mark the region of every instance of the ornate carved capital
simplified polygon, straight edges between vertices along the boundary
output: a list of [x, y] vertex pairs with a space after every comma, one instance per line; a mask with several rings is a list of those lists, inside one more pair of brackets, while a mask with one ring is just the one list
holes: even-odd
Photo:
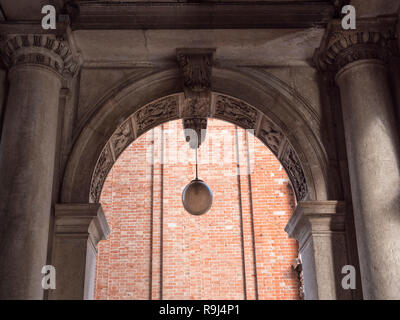
[[336, 20], [330, 23], [320, 48], [315, 51], [314, 60], [316, 67], [323, 71], [337, 72], [348, 64], [359, 60], [368, 59], [376, 59], [387, 62], [390, 57], [397, 54], [398, 50], [397, 44], [395, 40], [395, 23], [393, 19], [390, 18], [386, 19], [375, 20], [367, 19], [357, 20], [357, 30], [342, 30], [341, 21]]
[[56, 35], [43, 35], [27, 34], [25, 35], [11, 35], [2, 39], [1, 44], [1, 54], [3, 62], [6, 67], [10, 68], [17, 65], [30, 64], [40, 65], [48, 67], [54, 70], [64, 76], [74, 76], [78, 66], [72, 56], [71, 51], [67, 42], [56, 38]]

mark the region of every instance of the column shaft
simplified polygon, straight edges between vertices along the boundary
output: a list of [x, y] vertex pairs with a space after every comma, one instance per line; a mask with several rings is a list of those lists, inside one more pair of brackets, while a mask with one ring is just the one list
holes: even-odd
[[349, 166], [351, 188], [354, 211], [364, 298], [369, 299], [400, 299], [400, 239], [399, 235], [400, 225], [400, 147], [393, 102], [389, 86], [387, 70], [384, 64], [378, 60], [360, 60], [344, 67], [338, 74], [336, 79], [340, 88]]
[[61, 84], [60, 77], [49, 68], [33, 65], [22, 65], [12, 68], [9, 73], [9, 92], [0, 147], [0, 261], [0, 299], [43, 299], [43, 290], [41, 284], [42, 276], [41, 271], [46, 261], [50, 212], [57, 130], [59, 95]]

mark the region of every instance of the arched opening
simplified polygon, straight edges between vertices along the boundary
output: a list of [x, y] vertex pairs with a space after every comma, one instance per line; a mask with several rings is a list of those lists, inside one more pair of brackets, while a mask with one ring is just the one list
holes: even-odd
[[207, 183], [213, 192], [214, 200], [211, 210], [201, 217], [192, 216], [184, 210], [181, 200], [182, 189], [195, 175], [194, 152], [184, 140], [182, 124], [179, 120], [167, 122], [146, 132], [125, 149], [114, 164], [104, 183], [100, 200], [111, 230], [108, 239], [99, 243], [96, 272], [95, 299], [299, 299], [298, 275], [292, 266], [298, 255], [297, 241], [289, 238], [283, 229], [293, 212], [296, 202], [290, 180], [276, 156], [253, 134], [230, 123], [215, 119], [209, 119], [206, 138], [199, 150], [199, 177]]
[[[214, 68], [212, 80], [215, 90], [212, 95], [212, 103], [220, 102], [222, 106], [230, 106], [221, 109], [221, 113], [213, 113], [210, 109], [211, 117], [219, 118], [236, 124], [244, 128], [254, 129], [256, 136], [268, 146], [279, 137], [277, 147], [270, 147], [277, 155], [288, 172], [290, 178], [297, 176], [302, 186], [306, 186], [308, 192], [302, 194], [304, 198], [296, 199], [323, 200], [335, 198], [336, 182], [328, 184], [327, 179], [328, 160], [326, 151], [315, 133], [320, 127], [320, 120], [306, 100], [296, 94], [286, 85], [268, 73], [254, 71], [250, 73]], [[78, 203], [97, 202], [104, 179], [119, 153], [131, 142], [146, 131], [163, 122], [180, 118], [183, 96], [181, 92], [181, 76], [176, 68], [155, 73], [147, 72], [137, 74], [112, 88], [99, 99], [88, 119], [78, 125], [81, 129], [75, 143], [67, 164], [63, 181], [60, 201], [64, 203]], [[127, 125], [129, 118], [132, 124], [126, 137], [118, 128], [123, 124]], [[110, 149], [115, 140], [118, 145], [116, 152]], [[152, 112], [156, 110], [162, 111], [160, 115]], [[93, 185], [93, 177], [99, 178]]]
[[[308, 269], [309, 274], [304, 273], [305, 295], [311, 297], [318, 296], [316, 281], [317, 269], [327, 260], [319, 260], [315, 263], [314, 247], [310, 245], [310, 217], [308, 212], [312, 211], [313, 218], [326, 220], [339, 219], [341, 242], [344, 237], [342, 219], [344, 206], [336, 201], [328, 201], [335, 198], [337, 190], [335, 180], [328, 182], [328, 162], [326, 150], [315, 132], [320, 129], [320, 120], [308, 102], [282, 82], [266, 72], [252, 70], [247, 73], [245, 69], [240, 72], [230, 70], [214, 68], [212, 77], [213, 89], [207, 117], [224, 120], [245, 129], [253, 129], [255, 134], [273, 153], [285, 169], [292, 184], [297, 202], [297, 207], [285, 230], [292, 237], [300, 241], [300, 251], [305, 254], [304, 267]], [[182, 118], [182, 111], [185, 107], [185, 101], [181, 86], [181, 75], [177, 69], [170, 69], [159, 72], [144, 71], [126, 79], [105, 93], [93, 107], [91, 115], [77, 126], [80, 130], [73, 147], [65, 171], [58, 210], [61, 222], [70, 212], [74, 214], [78, 210], [82, 216], [96, 217], [94, 221], [97, 230], [102, 229], [94, 236], [90, 262], [86, 261], [84, 293], [84, 297], [92, 298], [94, 281], [94, 263], [96, 256], [96, 247], [100, 234], [107, 235], [106, 221], [99, 202], [104, 182], [113, 165], [126, 147], [145, 133], [163, 123]], [[329, 256], [329, 269], [337, 268], [336, 257]], [[330, 242], [324, 240], [323, 246], [331, 250]], [[54, 259], [61, 261], [65, 254], [60, 250], [60, 257]], [[333, 255], [346, 255], [345, 251], [337, 253]], [[336, 290], [331, 283], [330, 292]], [[329, 223], [325, 227], [330, 230]]]

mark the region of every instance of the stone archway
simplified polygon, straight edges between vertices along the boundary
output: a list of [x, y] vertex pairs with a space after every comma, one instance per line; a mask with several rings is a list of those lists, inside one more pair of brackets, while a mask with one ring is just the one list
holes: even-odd
[[[299, 159], [295, 151], [279, 127], [250, 105], [238, 99], [223, 94], [213, 93], [212, 96], [210, 110], [207, 111], [209, 117], [220, 119], [233, 123], [245, 129], [254, 129], [257, 137], [261, 139], [278, 158], [286, 170], [289, 176], [295, 191], [297, 201], [303, 201], [308, 195], [308, 188], [304, 172]], [[97, 162], [90, 185], [89, 202], [94, 203], [99, 202], [100, 196], [104, 181], [116, 160], [126, 147], [127, 147], [138, 137], [149, 130], [162, 123], [181, 118], [185, 105], [183, 94], [175, 94], [157, 100], [146, 105], [137, 111], [124, 122], [113, 134], [103, 149]]]
[[[244, 72], [221, 69], [214, 69], [213, 74], [213, 97], [209, 116], [228, 121], [246, 129], [254, 129], [256, 135], [274, 152], [285, 168], [295, 188], [297, 200], [327, 200], [332, 197], [327, 179], [327, 156], [321, 141], [317, 137], [320, 121], [312, 109], [300, 95], [294, 94], [286, 85], [267, 73], [251, 71], [251, 76]], [[96, 202], [106, 175], [118, 156], [126, 146], [141, 134], [163, 122], [180, 118], [184, 107], [180, 85], [181, 79], [178, 69], [170, 69], [164, 71], [132, 78], [113, 88], [100, 99], [91, 118], [83, 128], [76, 142], [67, 165], [62, 188], [61, 203], [79, 203]]]
[[[347, 255], [343, 203], [328, 200], [336, 196], [329, 191], [336, 189], [335, 183], [328, 180], [328, 162], [326, 152], [317, 134], [320, 127], [320, 120], [307, 101], [282, 82], [266, 72], [244, 69], [239, 71], [214, 68], [212, 77], [213, 89], [207, 116], [227, 121], [246, 129], [255, 129], [255, 135], [279, 158], [295, 189], [298, 206], [286, 229], [290, 236], [299, 240], [301, 253], [304, 260], [306, 299], [331, 299], [340, 298], [335, 278], [340, 267], [347, 263]], [[66, 268], [63, 239], [57, 246], [58, 237], [63, 237], [66, 225], [89, 230], [91, 242], [90, 251], [86, 242], [81, 242], [87, 251], [86, 258], [80, 262], [81, 281], [85, 282], [78, 291], [56, 294], [52, 298], [89, 298], [93, 289], [95, 259], [97, 242], [108, 233], [104, 214], [98, 201], [105, 178], [118, 157], [129, 144], [142, 134], [162, 123], [182, 117], [185, 106], [181, 85], [181, 75], [178, 69], [169, 69], [159, 72], [143, 71], [112, 88], [101, 97], [93, 108], [93, 114], [83, 127], [70, 156], [64, 176], [60, 204], [56, 207], [55, 236], [56, 240], [54, 262], [58, 269]], [[59, 283], [70, 284], [70, 278], [66, 275]], [[79, 217], [87, 220], [75, 220], [70, 217]], [[335, 240], [329, 235], [335, 230]], [[82, 228], [81, 221], [87, 221]], [[321, 284], [327, 278], [329, 283]]]

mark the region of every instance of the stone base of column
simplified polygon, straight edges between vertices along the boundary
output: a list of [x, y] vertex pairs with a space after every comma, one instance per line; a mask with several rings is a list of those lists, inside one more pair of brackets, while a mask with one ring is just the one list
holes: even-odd
[[299, 203], [294, 213], [288, 223], [285, 229], [289, 236], [299, 241], [299, 249], [303, 266], [303, 273], [305, 292], [305, 299], [310, 300], [333, 300], [352, 299], [352, 294], [351, 289], [346, 290], [342, 288], [341, 282], [345, 274], [341, 274], [343, 266], [348, 265], [348, 254], [346, 242], [345, 225], [345, 215], [346, 209], [345, 202], [337, 201], [305, 201]]
[[56, 272], [56, 289], [49, 292], [49, 299], [53, 300], [64, 299], [72, 299], [76, 300], [89, 299], [93, 299], [95, 270], [98, 242], [106, 238], [110, 231], [103, 211], [100, 204], [95, 203], [91, 204], [57, 204], [55, 208], [55, 235], [53, 255], [52, 259]]

